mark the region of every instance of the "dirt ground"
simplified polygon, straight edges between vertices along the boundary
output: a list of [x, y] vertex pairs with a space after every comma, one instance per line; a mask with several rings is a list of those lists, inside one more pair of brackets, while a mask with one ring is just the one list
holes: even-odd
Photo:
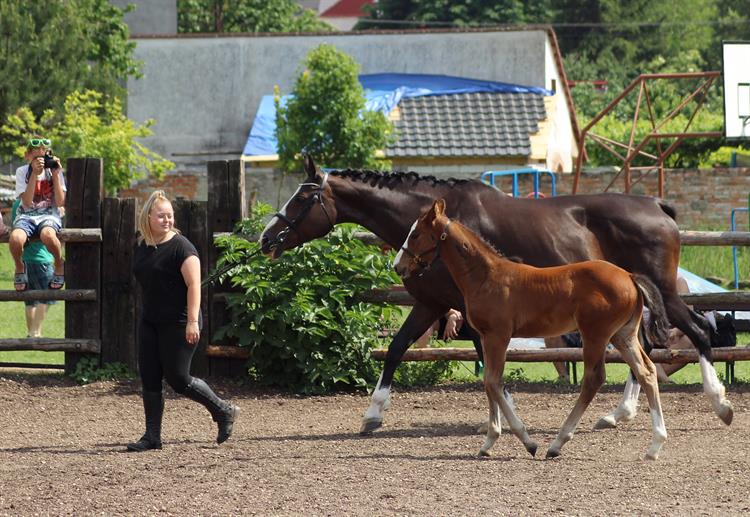
[[541, 447], [534, 460], [513, 435], [503, 434], [487, 460], [476, 457], [483, 438], [473, 432], [486, 413], [485, 395], [478, 384], [395, 391], [384, 428], [371, 437], [358, 437], [359, 421], [370, 400], [360, 393], [308, 398], [268, 392], [224, 382], [211, 384], [243, 409], [233, 437], [220, 447], [214, 443], [215, 425], [202, 407], [169, 391], [164, 420], [164, 450], [125, 454], [123, 445], [142, 434], [142, 413], [137, 382], [111, 382], [80, 386], [60, 377], [20, 376], [6, 370], [0, 377], [0, 515], [372, 515], [718, 515], [747, 515], [750, 510], [750, 387], [729, 388], [736, 415], [730, 428], [723, 425], [714, 415], [699, 388], [663, 388], [663, 403], [669, 438], [657, 462], [642, 460], [651, 438], [650, 421], [642, 394], [640, 415], [617, 430], [590, 431], [597, 418], [615, 406], [621, 394], [612, 388], [598, 395], [584, 418], [578, 432], [557, 460], [541, 459], [576, 397], [576, 389], [545, 386], [513, 385], [518, 410]]

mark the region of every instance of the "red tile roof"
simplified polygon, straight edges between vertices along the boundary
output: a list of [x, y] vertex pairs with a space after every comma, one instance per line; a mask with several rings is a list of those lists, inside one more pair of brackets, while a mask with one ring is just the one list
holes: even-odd
[[366, 15], [363, 9], [363, 6], [374, 3], [374, 0], [341, 0], [333, 5], [324, 12], [319, 15], [323, 18], [328, 17], [358, 17]]

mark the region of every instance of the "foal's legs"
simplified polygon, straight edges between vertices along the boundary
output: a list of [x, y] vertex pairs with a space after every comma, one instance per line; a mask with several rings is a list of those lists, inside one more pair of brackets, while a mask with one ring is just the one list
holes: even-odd
[[613, 343], [633, 372], [646, 393], [649, 405], [652, 422], [653, 435], [652, 442], [646, 454], [646, 459], [657, 459], [660, 451], [667, 438], [667, 433], [661, 408], [656, 368], [639, 343], [636, 332], [631, 330], [627, 335], [624, 328], [613, 339]]
[[615, 428], [619, 422], [632, 420], [635, 416], [637, 412], [638, 403], [638, 399], [640, 392], [640, 385], [631, 370], [628, 376], [622, 398], [618, 406], [614, 411], [603, 417], [595, 424], [594, 429], [602, 429]]
[[608, 341], [608, 337], [589, 337], [581, 330], [583, 344], [584, 372], [579, 397], [573, 409], [564, 422], [556, 438], [551, 444], [546, 454], [546, 458], [554, 458], [560, 456], [562, 446], [571, 439], [578, 424], [587, 407], [604, 382], [606, 374], [605, 370], [604, 355]]
[[535, 457], [537, 446], [536, 442], [532, 441], [523, 423], [516, 414], [513, 407], [504, 396], [503, 389], [503, 375], [507, 348], [510, 338], [509, 334], [503, 335], [483, 335], [482, 340], [485, 360], [484, 379], [484, 384], [489, 404], [489, 421], [485, 441], [479, 452], [479, 456], [489, 456], [489, 450], [501, 434], [500, 411], [505, 418], [511, 430], [521, 441], [528, 452]]

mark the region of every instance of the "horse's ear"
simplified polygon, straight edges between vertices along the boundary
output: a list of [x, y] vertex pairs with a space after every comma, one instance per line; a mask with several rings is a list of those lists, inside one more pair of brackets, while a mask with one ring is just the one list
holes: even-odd
[[304, 152], [302, 156], [303, 160], [304, 168], [309, 180], [315, 179], [317, 172], [315, 164], [311, 155]]
[[445, 200], [441, 198], [441, 199], [436, 200], [433, 205], [433, 209], [435, 213], [436, 217], [444, 214], [445, 210]]

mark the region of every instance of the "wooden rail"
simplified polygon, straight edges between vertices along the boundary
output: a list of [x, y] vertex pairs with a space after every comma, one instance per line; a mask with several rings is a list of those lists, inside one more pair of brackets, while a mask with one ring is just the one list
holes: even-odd
[[[750, 232], [733, 232], [711, 231], [680, 231], [681, 245], [700, 246], [713, 246], [717, 245], [738, 246], [750, 246]], [[385, 243], [378, 237], [370, 232], [362, 231], [354, 233], [354, 237], [359, 239], [368, 244], [381, 246]], [[231, 232], [214, 232], [213, 238], [231, 235]], [[258, 236], [249, 236], [249, 240], [257, 240]]]
[[[512, 348], [507, 351], [507, 361], [530, 362], [553, 362], [558, 361], [583, 362], [583, 354], [581, 348], [517, 349]], [[474, 361], [478, 360], [476, 352], [473, 348], [449, 348], [415, 348], [407, 350], [403, 357], [404, 361], [424, 361], [445, 360]], [[653, 362], [658, 363], [680, 364], [698, 362], [698, 354], [696, 350], [676, 350], [658, 349], [652, 351], [650, 355]], [[210, 357], [214, 357], [238, 359], [249, 359], [249, 353], [246, 348], [228, 345], [207, 345], [205, 353]], [[750, 347], [726, 347], [713, 349], [713, 359], [718, 362], [750, 360]], [[607, 362], [618, 363], [624, 362], [617, 350], [607, 350], [605, 358]], [[374, 349], [370, 355], [377, 360], [384, 360], [388, 349]]]
[[[558, 361], [583, 362], [583, 352], [581, 348], [525, 349], [512, 349], [507, 350], [507, 361], [530, 362], [554, 362]], [[445, 360], [474, 361], [478, 360], [476, 352], [473, 348], [419, 348], [407, 350], [403, 357], [404, 361], [422, 361]], [[698, 352], [694, 350], [676, 350], [658, 349], [651, 352], [650, 357], [653, 362], [658, 363], [680, 364], [698, 362]], [[743, 360], [750, 360], [750, 347], [713, 348], [713, 360], [720, 362]], [[605, 358], [606, 362], [624, 362], [617, 350], [607, 350]], [[388, 349], [377, 349], [372, 351], [372, 358], [379, 360], [384, 360]]]
[[43, 351], [55, 351], [98, 354], [101, 348], [99, 339], [67, 339], [45, 338], [24, 338], [22, 339], [0, 339], [0, 351], [36, 350]]
[[[99, 228], [64, 228], [59, 232], [58, 237], [61, 242], [87, 243], [102, 242], [102, 230]], [[9, 234], [0, 235], [0, 243], [8, 243], [9, 239]], [[33, 240], [39, 240], [36, 236]]]
[[90, 289], [61, 289], [59, 290], [28, 290], [24, 291], [6, 290], [0, 290], [0, 301], [46, 301], [50, 300], [69, 301], [97, 301], [97, 294], [96, 290]]

